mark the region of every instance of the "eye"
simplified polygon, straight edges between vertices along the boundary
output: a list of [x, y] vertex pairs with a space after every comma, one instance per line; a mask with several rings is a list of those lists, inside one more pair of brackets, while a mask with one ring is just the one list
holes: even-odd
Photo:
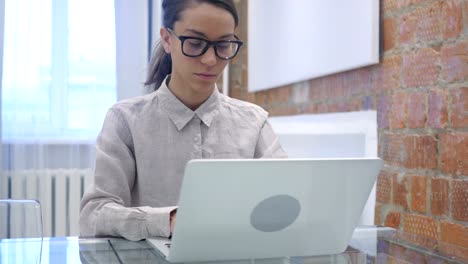
[[231, 48], [231, 43], [226, 41], [227, 42], [218, 42], [217, 45], [216, 44], [218, 50], [226, 50]]
[[205, 41], [197, 39], [188, 39], [186, 40], [187, 44], [189, 44], [191, 48], [200, 48], [205, 47], [203, 46], [207, 43]]

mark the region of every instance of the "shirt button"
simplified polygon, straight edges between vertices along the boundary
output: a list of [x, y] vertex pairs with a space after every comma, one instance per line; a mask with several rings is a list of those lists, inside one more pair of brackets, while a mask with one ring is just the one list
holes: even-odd
[[199, 141], [199, 137], [198, 136], [194, 136], [193, 138], [194, 142], [198, 142]]

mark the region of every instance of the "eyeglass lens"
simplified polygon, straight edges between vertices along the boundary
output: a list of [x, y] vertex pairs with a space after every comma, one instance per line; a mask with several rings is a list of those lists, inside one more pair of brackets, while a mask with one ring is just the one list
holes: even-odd
[[[207, 48], [208, 42], [200, 39], [186, 39], [183, 44], [182, 48], [184, 53], [190, 56], [199, 56], [206, 52]], [[219, 57], [225, 58], [229, 58], [235, 55], [237, 51], [238, 47], [238, 43], [226, 41], [224, 42], [218, 42], [214, 45], [216, 52]]]

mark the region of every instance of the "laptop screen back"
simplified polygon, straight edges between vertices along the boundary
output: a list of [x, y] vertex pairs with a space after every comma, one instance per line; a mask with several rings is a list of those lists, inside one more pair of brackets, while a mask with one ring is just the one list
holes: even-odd
[[382, 161], [377, 158], [363, 158], [361, 159], [276, 159], [240, 160], [192, 160], [187, 165], [180, 197], [177, 219], [168, 260], [175, 262], [262, 258], [332, 254], [339, 253], [345, 250], [370, 192], [382, 165]]

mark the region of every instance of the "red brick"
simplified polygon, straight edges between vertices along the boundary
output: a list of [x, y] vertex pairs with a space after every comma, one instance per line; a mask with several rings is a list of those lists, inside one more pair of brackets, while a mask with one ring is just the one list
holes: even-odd
[[433, 169], [437, 167], [437, 140], [432, 136], [427, 136], [412, 135], [404, 137], [404, 150], [402, 156], [404, 167], [413, 169], [418, 168]]
[[256, 104], [257, 104], [261, 105], [259, 104], [261, 103], [257, 102], [256, 94], [255, 93], [251, 93], [247, 92], [246, 97], [246, 101]]
[[392, 49], [395, 45], [395, 38], [396, 38], [395, 34], [396, 30], [396, 23], [394, 18], [387, 18], [383, 20], [383, 47], [384, 51], [387, 51]]
[[343, 73], [339, 73], [341, 74], [336, 74], [328, 76], [324, 79], [324, 85], [325, 89], [327, 92], [327, 97], [330, 98], [339, 98], [344, 96], [343, 90], [344, 84], [343, 77]]
[[468, 56], [465, 54], [468, 54], [468, 40], [462, 40], [464, 41], [459, 41], [454, 44], [450, 44], [442, 47], [441, 54], [442, 75], [443, 79], [449, 82], [459, 81], [465, 79], [468, 75]]
[[418, 8], [415, 12], [417, 19], [417, 27], [416, 36], [417, 40], [422, 41], [427, 41], [442, 40], [442, 28], [441, 23], [442, 15], [442, 6], [441, 1], [437, 1], [430, 5], [430, 6]]
[[468, 263], [468, 226], [446, 221], [442, 221], [440, 226], [441, 240], [439, 244], [440, 251], [445, 255], [449, 256], [453, 259], [457, 259], [464, 263]]
[[443, 1], [443, 20], [444, 24], [443, 31], [443, 35], [444, 39], [455, 38], [459, 37], [463, 29], [463, 15], [462, 2], [459, 0]]
[[389, 126], [389, 116], [390, 108], [389, 97], [386, 95], [379, 97], [377, 101], [377, 120], [378, 128], [388, 128]]
[[412, 176], [411, 179], [411, 209], [418, 212], [422, 213], [426, 213], [427, 189], [427, 177], [425, 176]]
[[230, 89], [229, 94], [230, 92], [230, 97], [238, 99], [244, 98], [243, 97], [245, 93], [242, 89]]
[[335, 102], [329, 103], [328, 107], [328, 111], [329, 113], [334, 112], [342, 112], [359, 111], [361, 107], [361, 102], [360, 98], [357, 98], [353, 99], [348, 99], [344, 101]]
[[403, 141], [404, 136], [397, 134], [384, 134], [382, 138], [381, 148], [382, 154], [380, 155], [385, 161], [391, 165], [395, 165], [397, 166], [401, 165], [401, 157], [400, 152], [402, 151], [403, 145]]
[[339, 109], [340, 108], [338, 104], [339, 103], [333, 102], [329, 102], [331, 103], [327, 103], [327, 109], [328, 111], [326, 112], [330, 113], [339, 112], [338, 108]]
[[346, 88], [345, 92], [345, 96], [352, 96], [361, 95], [370, 91], [371, 89], [371, 78], [372, 74], [371, 67], [365, 67], [343, 73], [344, 74], [343, 78], [344, 88]]
[[428, 102], [429, 103], [428, 110], [428, 123], [429, 127], [434, 128], [445, 128], [447, 124], [448, 119], [447, 102], [447, 93], [445, 89], [430, 90]]
[[382, 65], [383, 72], [382, 73], [383, 87], [382, 87], [384, 91], [393, 90], [398, 89], [401, 85], [401, 76], [402, 60], [401, 56], [397, 56], [387, 57], [383, 58]]
[[382, 11], [383, 9], [384, 13], [387, 13], [391, 11], [395, 11], [398, 9], [404, 8], [415, 4], [425, 0], [383, 0], [382, 3]]
[[372, 90], [378, 92], [394, 90], [400, 88], [401, 84], [401, 74], [402, 60], [401, 55], [397, 55], [393, 56], [387, 56], [383, 57], [382, 62], [373, 68], [372, 81]]
[[326, 99], [326, 90], [324, 86], [324, 82], [323, 79], [325, 78], [316, 78], [318, 79], [314, 79], [310, 80], [309, 85], [310, 86], [309, 93], [309, 97], [311, 100], [315, 100]]
[[397, 3], [397, 4], [399, 8], [403, 8], [407, 7], [411, 5], [414, 5], [420, 2], [425, 1], [423, 0], [398, 0]]
[[375, 206], [374, 215], [374, 223], [375, 225], [379, 225], [383, 224], [381, 222], [381, 218], [380, 214], [381, 216], [382, 206], [383, 208], [382, 204], [377, 203]]
[[289, 102], [289, 101], [291, 97], [291, 86], [282, 86], [284, 87], [280, 87], [268, 90], [268, 102], [271, 104], [278, 104], [285, 103]]
[[431, 256], [427, 256], [427, 264], [448, 264], [448, 262], [444, 261], [444, 257], [440, 257], [435, 255]]
[[403, 82], [405, 87], [415, 87], [426, 86], [435, 84], [438, 79], [439, 71], [439, 54], [436, 50], [429, 48], [423, 48], [414, 53], [408, 53], [403, 56], [403, 68], [402, 72], [403, 78]]
[[430, 194], [431, 212], [433, 216], [441, 216], [443, 215], [448, 216], [449, 210], [449, 180], [441, 178], [435, 178], [431, 180], [431, 190]]
[[367, 263], [378, 263], [399, 264], [408, 264], [407, 262], [400, 260], [390, 255], [388, 254], [390, 253], [384, 253], [380, 252], [374, 257], [368, 257]]
[[415, 39], [416, 25], [417, 21], [415, 16], [411, 13], [405, 15], [401, 17], [399, 27], [399, 33], [397, 38], [400, 45], [404, 45], [408, 44], [413, 43]]
[[[247, 82], [244, 83], [243, 81], [246, 77], [243, 76], [242, 65], [240, 64], [235, 63], [231, 63], [230, 66], [230, 92], [234, 90], [242, 90], [246, 89]], [[238, 61], [242, 62], [242, 59]]]
[[273, 107], [269, 109], [269, 115], [272, 116], [278, 116], [293, 115], [297, 115], [298, 113], [298, 111], [296, 107], [292, 106], [280, 106], [276, 107]]
[[256, 97], [256, 103], [260, 105], [267, 105], [269, 103], [267, 99], [267, 96], [266, 91], [260, 91], [255, 93]]
[[468, 127], [468, 115], [466, 114], [468, 111], [468, 87], [462, 87], [464, 88], [454, 89], [450, 91], [451, 103], [451, 111], [450, 120], [452, 127], [457, 128]]
[[328, 107], [326, 103], [318, 103], [317, 106], [317, 113], [327, 113], [328, 111]]
[[402, 263], [400, 264], [406, 263], [404, 260], [407, 249], [405, 246], [398, 244], [394, 243], [390, 243], [388, 255], [392, 257], [395, 262], [388, 262], [391, 263]]
[[396, 211], [391, 211], [386, 215], [385, 222], [385, 226], [394, 228], [398, 229], [400, 224], [400, 213]]
[[421, 253], [421, 251], [411, 250], [413, 249], [408, 248], [405, 253], [404, 259], [408, 262], [405, 263], [418, 264], [426, 264], [426, 258], [425, 254]]
[[453, 180], [452, 183], [452, 215], [453, 219], [460, 221], [468, 222], [468, 179], [463, 179], [461, 180]]
[[437, 224], [435, 220], [429, 217], [413, 214], [404, 214], [403, 219], [403, 227], [404, 231], [422, 236], [436, 240], [438, 236], [437, 228]]
[[405, 209], [409, 208], [408, 207], [408, 186], [407, 188], [408, 182], [408, 177], [404, 175], [400, 175], [394, 174], [393, 177], [393, 204], [402, 206]]
[[383, 67], [382, 63], [380, 63], [369, 67], [372, 69], [371, 74], [371, 91], [373, 92], [380, 93], [383, 89], [383, 82], [382, 84], [383, 78]]
[[311, 103], [309, 104], [303, 109], [303, 113], [311, 113], [316, 114], [314, 113], [319, 113], [319, 105], [324, 105], [322, 104], [315, 103]]
[[391, 191], [391, 187], [392, 187], [391, 183], [392, 179], [392, 174], [387, 171], [383, 170], [382, 170], [378, 176], [376, 194], [376, 199], [378, 202], [385, 203], [390, 203]]
[[443, 256], [450, 256], [451, 259], [456, 260], [458, 261], [454, 263], [468, 263], [468, 248], [465, 248], [442, 242], [441, 242], [439, 246], [439, 250]]
[[385, 14], [386, 13], [390, 11], [396, 10], [398, 7], [398, 0], [382, 0], [382, 10]]
[[[468, 4], [465, 0], [465, 14], [468, 14]], [[464, 23], [465, 26], [464, 27], [465, 32], [468, 32], [468, 23]]]
[[361, 99], [361, 110], [368, 110], [375, 109], [373, 97], [371, 96], [363, 96]]
[[453, 244], [461, 247], [468, 248], [468, 226], [445, 221], [441, 221], [441, 240], [447, 243]]
[[461, 133], [448, 133], [442, 134], [440, 147], [441, 145], [441, 169], [443, 172], [458, 175], [468, 175], [468, 133], [459, 132]]
[[328, 112], [347, 112], [351, 111], [351, 103], [349, 103], [346, 101], [341, 101], [339, 102], [333, 102], [328, 105]]
[[390, 128], [405, 128], [406, 126], [407, 118], [408, 114], [407, 107], [408, 107], [407, 102], [407, 93], [405, 92], [399, 92], [401, 93], [397, 93], [392, 96], [392, 103], [390, 115]]
[[439, 250], [441, 253], [441, 255], [448, 256], [452, 259], [458, 261], [455, 263], [468, 263], [468, 248], [464, 247], [462, 247], [448, 243], [442, 242], [442, 240], [439, 244]]
[[360, 111], [361, 109], [362, 103], [361, 99], [363, 98], [353, 98], [355, 99], [351, 99], [348, 104], [348, 111]]
[[417, 92], [409, 95], [408, 106], [408, 127], [411, 128], [424, 128], [426, 124], [427, 117], [426, 112], [427, 100], [426, 93], [422, 92]]

